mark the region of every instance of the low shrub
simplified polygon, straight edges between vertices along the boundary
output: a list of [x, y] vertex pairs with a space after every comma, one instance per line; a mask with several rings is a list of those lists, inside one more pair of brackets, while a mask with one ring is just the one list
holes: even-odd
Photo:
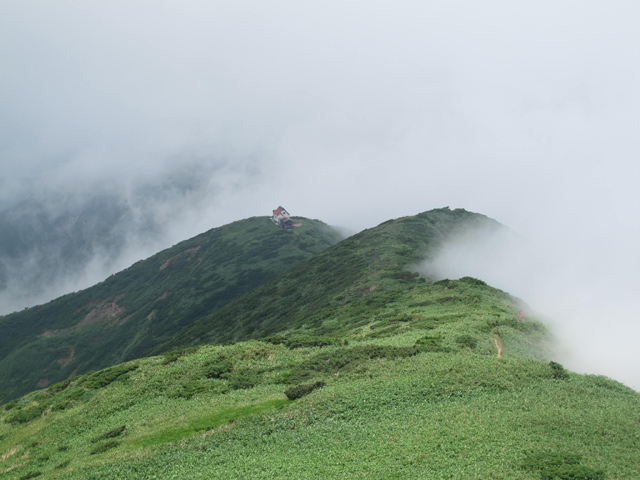
[[242, 370], [229, 374], [225, 376], [229, 382], [229, 388], [233, 390], [239, 390], [248, 389], [252, 388], [258, 384], [260, 380], [258, 375], [256, 372], [249, 370]]
[[534, 470], [539, 472], [542, 480], [600, 480], [604, 479], [604, 472], [580, 464], [582, 460], [581, 455], [562, 452], [551, 453], [543, 452], [529, 454], [521, 464], [521, 468], [529, 470]]
[[545, 480], [601, 480], [605, 478], [603, 470], [598, 470], [582, 465], [561, 465], [557, 466], [551, 467], [541, 472], [541, 477]]
[[382, 338], [395, 335], [400, 329], [402, 325], [393, 325], [373, 331], [373, 332], [366, 335], [367, 338]]
[[289, 388], [285, 391], [285, 394], [289, 400], [294, 400], [300, 398], [325, 385], [324, 381], [317, 381], [317, 382], [306, 384], [296, 385]]
[[552, 361], [548, 363], [550, 367], [552, 372], [552, 377], [556, 379], [563, 380], [570, 378], [568, 373], [561, 364], [560, 364], [556, 362]]
[[233, 362], [229, 359], [225, 357], [219, 357], [214, 359], [207, 362], [203, 367], [204, 376], [211, 379], [220, 378], [224, 375], [232, 371], [234, 367]]
[[320, 347], [331, 346], [336, 344], [336, 340], [331, 338], [320, 336], [308, 336], [300, 336], [289, 338], [284, 342], [285, 346], [291, 349], [301, 348], [308, 347]]
[[368, 358], [372, 359], [377, 358], [394, 359], [411, 357], [419, 353], [419, 349], [412, 347], [399, 347], [375, 345], [366, 345], [353, 348], [348, 351], [357, 356], [363, 355]]
[[111, 440], [96, 446], [90, 452], [91, 455], [100, 454], [98, 453], [103, 453], [111, 449], [115, 448], [119, 446], [119, 442], [114, 440]]
[[72, 402], [68, 400], [63, 400], [56, 403], [52, 405], [52, 411], [57, 411], [66, 410], [66, 409], [71, 407], [72, 406]]
[[298, 365], [294, 370], [288, 381], [289, 384], [297, 384], [307, 381], [315, 376], [319, 373], [333, 374], [343, 369], [352, 369], [363, 364], [367, 360], [379, 358], [390, 359], [406, 358], [415, 355], [420, 352], [420, 349], [415, 347], [401, 347], [374, 345], [363, 345], [346, 349], [342, 348], [328, 352], [323, 352], [316, 355]]
[[442, 337], [434, 336], [427, 335], [422, 337], [415, 342], [415, 346], [419, 348], [420, 351], [425, 352], [448, 352], [450, 349], [442, 345]]
[[45, 390], [48, 392], [52, 393], [56, 393], [64, 391], [70, 384], [72, 379], [68, 379], [50, 386]]
[[460, 347], [465, 348], [463, 347], [468, 347], [471, 349], [475, 349], [477, 345], [478, 341], [476, 338], [470, 335], [462, 335], [457, 337], [456, 336], [455, 341]]
[[127, 374], [139, 368], [137, 364], [125, 364], [108, 368], [98, 372], [93, 373], [92, 375], [88, 377], [84, 384], [87, 389], [97, 389], [102, 388], [110, 384], [116, 380], [121, 379]]
[[43, 404], [39, 404], [41, 405], [37, 405], [21, 409], [12, 414], [6, 421], [10, 423], [27, 423], [41, 416], [45, 410], [47, 406]]
[[96, 443], [103, 440], [114, 438], [121, 436], [126, 428], [126, 425], [121, 425], [123, 426], [118, 427], [103, 434], [93, 438], [91, 441], [92, 443]]
[[207, 390], [207, 387], [198, 380], [189, 380], [167, 392], [167, 395], [172, 398], [182, 398], [189, 399], [195, 395], [203, 392]]
[[161, 365], [166, 365], [177, 361], [180, 357], [194, 353], [196, 353], [201, 346], [192, 346], [194, 347], [189, 347], [181, 349], [169, 351], [163, 354], [164, 358]]
[[6, 403], [2, 406], [5, 412], [10, 410], [14, 408], [18, 403], [18, 400], [20, 399], [14, 399]]
[[287, 338], [281, 335], [270, 335], [259, 340], [276, 345], [284, 344], [287, 340]]
[[35, 472], [30, 472], [19, 477], [19, 480], [27, 480], [38, 477], [42, 475], [42, 472], [40, 471], [33, 471]]
[[462, 277], [459, 281], [466, 284], [476, 286], [483, 287], [487, 287], [487, 285], [484, 281], [471, 277], [467, 276], [466, 277]]

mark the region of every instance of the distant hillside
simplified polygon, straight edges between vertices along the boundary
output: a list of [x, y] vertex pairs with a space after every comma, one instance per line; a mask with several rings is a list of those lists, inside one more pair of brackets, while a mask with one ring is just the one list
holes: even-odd
[[372, 312], [381, 306], [391, 306], [397, 297], [404, 295], [411, 289], [424, 287], [426, 279], [411, 271], [411, 267], [421, 261], [435, 256], [444, 244], [464, 232], [506, 228], [485, 216], [460, 209], [454, 210], [443, 208], [385, 222], [378, 226], [356, 234], [291, 269], [213, 314], [204, 317], [185, 328], [156, 348], [154, 352], [204, 343], [215, 343], [261, 337], [291, 330], [307, 333], [340, 335], [343, 329], [350, 329], [359, 322], [370, 323]]
[[[166, 238], [180, 216], [203, 200], [202, 192], [206, 191], [208, 174], [200, 168], [184, 168], [163, 173], [141, 184], [115, 187], [107, 182], [92, 186], [84, 191], [66, 191], [62, 188], [34, 189], [28, 198], [0, 210], [0, 314], [6, 314], [50, 300], [68, 292], [89, 286], [111, 273], [122, 269], [132, 250], [147, 252], [145, 257], [161, 249], [154, 245], [166, 245]], [[124, 183], [133, 184], [133, 179], [123, 179]]]
[[293, 230], [280, 230], [266, 217], [256, 217], [217, 228], [186, 241], [136, 264], [93, 287], [20, 312], [0, 317], [0, 402], [86, 371], [102, 368], [135, 358], [198, 318], [208, 314], [257, 287], [265, 281], [334, 244], [340, 239], [337, 232], [319, 221], [300, 218], [301, 226]]

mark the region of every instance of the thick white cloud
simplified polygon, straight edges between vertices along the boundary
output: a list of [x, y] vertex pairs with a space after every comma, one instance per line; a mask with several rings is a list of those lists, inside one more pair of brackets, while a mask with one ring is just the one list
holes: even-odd
[[[207, 165], [211, 194], [189, 215], [181, 215], [172, 239], [241, 217], [264, 214], [281, 203], [292, 212], [359, 230], [390, 218], [448, 205], [486, 213], [539, 243], [554, 263], [538, 273], [541, 283], [554, 284], [560, 263], [567, 274], [566, 297], [599, 299], [584, 331], [600, 332], [605, 318], [621, 318], [614, 334], [628, 339], [639, 323], [637, 302], [640, 228], [637, 221], [639, 167], [637, 133], [640, 117], [640, 35], [636, 26], [640, 5], [631, 0], [514, 2], [508, 1], [332, 1], [313, 4], [290, 1], [165, 1], [111, 2], [6, 0], [0, 21], [0, 207], [45, 185], [76, 190], [111, 177], [113, 184], [129, 184], [180, 166]], [[605, 309], [629, 305], [624, 316]]]

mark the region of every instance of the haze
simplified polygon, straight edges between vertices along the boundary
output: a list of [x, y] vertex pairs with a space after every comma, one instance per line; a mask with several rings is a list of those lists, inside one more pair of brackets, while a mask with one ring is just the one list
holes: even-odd
[[[639, 4], [631, 1], [431, 1], [346, 1], [311, 4], [289, 1], [114, 1], [108, 2], [5, 0], [0, 21], [0, 210], [9, 210], [29, 198], [67, 209], [70, 202], [47, 203], [48, 198], [62, 195], [76, 206], [99, 191], [117, 195], [162, 226], [152, 240], [132, 233], [116, 259], [97, 259], [65, 285], [66, 290], [83, 287], [159, 249], [213, 227], [248, 216], [267, 214], [281, 204], [293, 214], [315, 218], [356, 231], [393, 218], [447, 205], [484, 213], [517, 231], [532, 247], [515, 255], [521, 261], [517, 276], [492, 275], [491, 264], [476, 270], [547, 315], [566, 345], [574, 369], [607, 374], [640, 389], [640, 379], [630, 371], [638, 363], [639, 288], [638, 155], [640, 61]], [[165, 199], [134, 195], [141, 185], [160, 186], [187, 171], [199, 180]], [[498, 264], [509, 258], [506, 247]]]

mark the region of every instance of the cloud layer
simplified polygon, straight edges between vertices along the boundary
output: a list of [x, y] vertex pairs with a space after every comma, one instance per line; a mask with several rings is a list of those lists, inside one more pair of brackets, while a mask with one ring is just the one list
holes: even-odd
[[637, 303], [640, 229], [637, 220], [639, 166], [637, 136], [640, 107], [640, 38], [635, 20], [640, 12], [637, 1], [541, 1], [525, 4], [503, 1], [394, 2], [350, 0], [313, 5], [290, 1], [156, 1], [87, 3], [76, 0], [48, 4], [31, 0], [8, 0], [0, 20], [0, 210], [46, 190], [80, 197], [108, 184], [114, 192], [129, 192], [179, 171], [191, 170], [205, 178], [197, 192], [199, 202], [175, 200], [182, 208], [167, 210], [167, 227], [159, 246], [240, 217], [265, 214], [281, 203], [288, 211], [358, 230], [392, 218], [447, 205], [481, 212], [508, 225], [538, 246], [544, 254], [535, 271], [536, 281], [572, 301], [572, 312], [585, 307], [582, 335], [560, 333], [592, 352], [602, 348], [602, 324], [615, 325], [615, 337], [628, 338], [638, 330]]

